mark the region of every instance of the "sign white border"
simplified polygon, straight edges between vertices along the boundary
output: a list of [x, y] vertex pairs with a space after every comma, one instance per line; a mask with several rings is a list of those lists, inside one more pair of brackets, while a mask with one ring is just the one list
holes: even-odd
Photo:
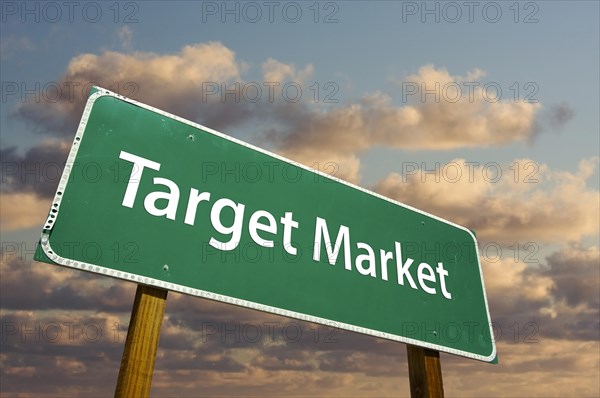
[[105, 275], [125, 280], [231, 304], [301, 320], [320, 324], [386, 339], [414, 345], [487, 362], [493, 361], [496, 356], [496, 347], [479, 256], [477, 260], [484, 298], [490, 336], [493, 349], [489, 356], [484, 356], [418, 340], [322, 318], [209, 292], [138, 275], [66, 258], [57, 255], [50, 245], [50, 232], [59, 213], [62, 196], [71, 174], [80, 143], [83, 137], [92, 108], [96, 100], [105, 96], [112, 97], [156, 113], [225, 139], [236, 143], [286, 162], [371, 195], [432, 218], [467, 232], [473, 238], [475, 251], [479, 252], [476, 238], [470, 230], [449, 221], [342, 180], [247, 143], [196, 123], [98, 87], [93, 87], [98, 91], [92, 94], [88, 99], [55, 195], [41, 236], [40, 244], [46, 256], [56, 263], [63, 266]]

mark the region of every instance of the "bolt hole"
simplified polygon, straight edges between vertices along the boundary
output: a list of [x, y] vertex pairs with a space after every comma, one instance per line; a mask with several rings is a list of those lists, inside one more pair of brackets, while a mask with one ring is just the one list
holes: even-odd
[[162, 266], [163, 270], [163, 271], [168, 272], [169, 270], [169, 266], [166, 264]]

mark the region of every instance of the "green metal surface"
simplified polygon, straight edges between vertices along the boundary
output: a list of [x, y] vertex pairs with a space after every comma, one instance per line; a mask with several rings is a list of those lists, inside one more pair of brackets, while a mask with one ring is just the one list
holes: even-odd
[[[319, 173], [201, 126], [99, 89], [90, 97], [44, 231], [36, 259], [190, 294], [405, 342], [486, 361], [494, 361], [495, 351], [475, 239], [469, 230]], [[211, 237], [225, 243], [231, 235], [218, 232], [210, 219], [213, 205], [222, 197], [244, 206], [239, 241], [234, 250], [221, 250], [210, 245]], [[345, 268], [345, 248], [341, 247], [335, 265], [330, 265], [324, 243], [319, 246], [320, 260], [314, 260], [317, 216], [325, 221], [333, 245], [341, 226], [347, 227], [351, 261], [349, 269]], [[149, 214], [144, 203], [153, 192], [171, 192], [164, 183], [154, 183], [156, 177], [171, 180], [180, 189], [174, 219]], [[271, 213], [276, 223], [276, 233], [258, 230], [258, 237], [275, 242], [273, 247], [261, 247], [250, 234], [250, 217], [259, 209]], [[191, 188], [210, 193], [210, 200], [199, 202], [193, 226], [185, 222]], [[133, 162], [121, 158], [122, 151], [159, 163], [160, 171], [147, 168], [131, 177]], [[368, 252], [364, 245], [357, 246], [358, 241], [370, 245], [374, 254], [373, 276], [360, 274], [355, 259]], [[403, 264], [408, 258], [415, 260], [409, 269], [416, 288], [404, 277], [402, 286], [398, 281], [396, 242], [401, 246]], [[281, 220], [288, 212], [298, 228], [289, 228], [292, 246], [298, 250], [295, 255], [288, 253], [283, 245], [285, 228]], [[138, 178], [139, 185], [132, 207], [123, 205], [129, 181]], [[223, 226], [231, 226], [236, 219], [232, 208], [225, 206], [218, 217]], [[426, 262], [435, 272], [421, 283], [418, 279], [418, 266]], [[384, 268], [381, 263], [381, 249], [393, 256]], [[158, 199], [152, 203], [158, 209], [167, 208], [167, 199]], [[438, 262], [446, 272], [444, 290]], [[264, 217], [259, 219], [261, 224], [269, 224]], [[387, 281], [383, 276], [383, 268], [387, 269]]]

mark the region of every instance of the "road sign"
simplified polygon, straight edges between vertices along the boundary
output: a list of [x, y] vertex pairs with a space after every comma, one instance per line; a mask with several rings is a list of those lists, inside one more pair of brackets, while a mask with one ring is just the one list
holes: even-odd
[[475, 236], [468, 229], [301, 165], [208, 128], [99, 88], [89, 97], [44, 228], [36, 256], [38, 260], [175, 291], [358, 332], [485, 361], [493, 361], [496, 353]]

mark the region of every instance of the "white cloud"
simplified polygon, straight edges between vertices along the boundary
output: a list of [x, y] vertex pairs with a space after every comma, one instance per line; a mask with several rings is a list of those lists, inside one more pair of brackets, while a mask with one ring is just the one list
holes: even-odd
[[125, 25], [117, 31], [117, 35], [120, 41], [121, 45], [121, 47], [127, 50], [131, 49], [132, 45], [133, 37], [133, 32], [132, 30], [129, 26]]
[[[270, 101], [265, 93], [257, 103], [231, 95], [223, 95], [226, 89], [241, 90], [234, 85], [244, 83], [243, 75], [249, 67], [237, 58], [234, 52], [217, 41], [186, 46], [176, 54], [160, 54], [141, 52], [124, 53], [109, 51], [99, 54], [81, 54], [71, 60], [61, 82], [78, 88], [76, 98], [62, 98], [58, 101], [27, 102], [17, 107], [16, 113], [43, 129], [70, 135], [79, 121], [87, 95], [80, 89], [91, 82], [186, 118], [199, 121], [212, 128], [221, 129], [244, 123], [250, 124], [257, 122], [270, 146], [283, 154], [306, 164], [336, 162], [340, 177], [357, 182], [360, 176], [359, 154], [372, 147], [388, 147], [412, 150], [445, 150], [469, 147], [490, 147], [531, 140], [536, 132], [536, 117], [541, 104], [503, 100], [491, 102], [484, 99], [482, 85], [475, 88], [476, 96], [463, 95], [456, 101], [445, 99], [437, 101], [431, 95], [415, 103], [396, 105], [397, 99], [378, 91], [365, 95], [357, 101], [338, 106], [324, 107], [310, 102], [309, 88], [304, 86], [303, 101], [293, 102], [284, 100]], [[302, 68], [270, 58], [261, 64], [264, 81], [307, 83], [315, 69], [311, 63]], [[433, 85], [477, 79], [485, 74], [477, 68], [463, 76], [454, 76], [444, 69], [426, 65], [415, 74], [407, 77], [410, 83]], [[118, 32], [126, 43], [132, 36], [128, 27]]]
[[292, 64], [287, 64], [276, 60], [272, 58], [270, 58], [262, 64], [262, 67], [264, 82], [295, 82], [299, 84], [303, 83], [312, 76], [314, 69], [312, 64], [307, 65], [304, 69], [299, 70]]
[[[62, 95], [58, 101], [51, 101], [43, 96], [41, 102], [30, 101], [19, 105], [14, 112], [42, 128], [68, 136], [72, 135], [81, 116], [88, 92], [84, 92], [92, 83], [187, 118], [195, 119], [200, 115], [208, 115], [215, 119], [225, 118], [224, 109], [217, 109], [204, 101], [203, 93], [205, 83], [239, 80], [243, 64], [237, 61], [235, 53], [217, 41], [183, 47], [179, 53], [162, 55], [148, 52], [135, 52], [127, 54], [108, 50], [100, 55], [88, 53], [72, 58], [63, 77], [59, 80]], [[128, 33], [124, 30], [123, 37], [128, 38]], [[74, 87], [74, 95], [67, 87]]]
[[40, 231], [47, 216], [50, 205], [51, 199], [47, 198], [40, 198], [36, 195], [31, 193], [0, 193], [0, 212], [3, 216], [0, 220], [0, 228], [3, 232], [39, 226]]
[[[463, 158], [449, 162], [461, 170], [462, 176], [457, 180], [454, 173], [445, 175], [441, 166], [438, 179], [419, 168], [407, 175], [392, 173], [377, 184], [374, 189], [384, 195], [450, 220], [475, 230], [480, 240], [509, 244], [514, 242], [555, 243], [577, 242], [584, 237], [598, 235], [600, 212], [600, 192], [588, 186], [588, 179], [593, 175], [598, 159], [582, 159], [577, 172], [573, 173], [552, 170], [545, 164], [526, 159], [520, 159], [510, 164], [494, 165], [494, 169], [504, 170], [504, 176], [496, 183], [492, 172], [486, 177], [486, 165], [469, 166]], [[515, 182], [515, 170], [520, 170], [517, 182]], [[473, 170], [471, 179], [470, 166]]]
[[27, 36], [21, 36], [19, 37], [12, 35], [0, 37], [0, 56], [4, 59], [12, 58], [16, 54], [23, 51], [33, 51], [36, 47]]
[[[283, 127], [274, 138], [278, 139], [279, 149], [287, 156], [304, 163], [337, 161], [343, 177], [356, 183], [359, 179], [359, 163], [356, 155], [372, 147], [388, 147], [412, 150], [447, 150], [460, 148], [500, 146], [515, 142], [523, 142], [532, 139], [536, 131], [536, 114], [541, 107], [539, 103], [516, 102], [505, 100], [494, 102], [487, 100], [482, 85], [474, 88], [473, 98], [467, 94], [461, 95], [455, 102], [443, 97], [427, 96], [413, 103], [400, 106], [394, 105], [392, 97], [381, 92], [365, 95], [359, 102], [323, 110], [312, 108], [296, 109], [296, 114], [280, 113]], [[480, 78], [485, 73], [477, 69], [464, 76], [452, 76], [444, 69], [427, 65], [419, 69], [419, 73], [408, 77], [407, 81], [418, 86], [433, 87]]]

